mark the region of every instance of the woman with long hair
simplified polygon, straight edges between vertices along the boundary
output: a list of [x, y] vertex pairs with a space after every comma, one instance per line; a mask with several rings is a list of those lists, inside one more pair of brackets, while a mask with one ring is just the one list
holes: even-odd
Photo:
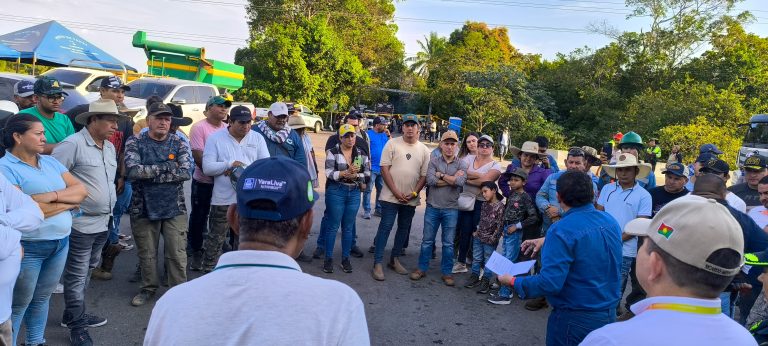
[[18, 335], [22, 322], [26, 325], [25, 344], [45, 344], [44, 334], [48, 315], [50, 297], [62, 274], [67, 256], [73, 215], [71, 210], [77, 210], [79, 205], [87, 197], [87, 191], [83, 184], [68, 172], [66, 168], [53, 157], [42, 154], [46, 144], [45, 131], [41, 121], [32, 115], [18, 114], [9, 118], [0, 134], [2, 147], [0, 153], [0, 171], [10, 182], [37, 202], [45, 217], [43, 223], [34, 231], [23, 233], [21, 241], [24, 252], [18, 277], [13, 292], [12, 310], [13, 344], [17, 344]]
[[477, 155], [478, 146], [477, 146], [479, 137], [480, 139], [480, 134], [473, 132], [471, 132], [466, 134], [462, 142], [458, 156], [460, 159], [464, 159], [468, 155]]

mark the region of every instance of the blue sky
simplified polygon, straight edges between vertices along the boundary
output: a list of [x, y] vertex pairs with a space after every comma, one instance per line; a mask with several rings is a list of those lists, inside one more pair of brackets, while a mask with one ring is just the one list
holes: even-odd
[[[209, 58], [232, 61], [237, 48], [245, 46], [248, 31], [243, 4], [246, 0], [134, 0], [127, 2], [112, 0], [2, 0], [0, 4], [0, 33], [12, 32], [53, 19], [61, 22], [75, 32], [130, 65], [145, 71], [146, 59], [142, 50], [131, 47], [131, 37], [134, 31], [140, 29], [148, 32], [148, 39], [204, 47]], [[433, 31], [446, 36], [467, 20], [509, 25], [565, 28], [582, 31], [591, 23], [604, 22], [624, 30], [640, 31], [646, 23], [642, 20], [625, 20], [628, 11], [620, 0], [404, 0], [396, 3], [396, 22], [399, 27], [398, 38], [404, 42], [407, 55], [414, 55], [420, 49], [416, 41]], [[509, 28], [511, 43], [524, 53], [536, 53], [551, 59], [558, 52], [566, 53], [583, 46], [599, 48], [611, 41], [606, 37], [594, 34], [567, 32], [553, 32]], [[746, 0], [738, 8], [754, 10], [760, 24], [749, 25], [747, 30], [768, 37], [768, 0]]]

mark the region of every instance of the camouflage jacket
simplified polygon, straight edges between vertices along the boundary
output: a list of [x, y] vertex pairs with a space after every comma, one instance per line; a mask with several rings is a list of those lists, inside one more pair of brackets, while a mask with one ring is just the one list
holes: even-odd
[[159, 220], [171, 218], [186, 213], [186, 208], [183, 190], [183, 182], [191, 178], [190, 170], [191, 162], [188, 145], [175, 134], [171, 134], [162, 142], [151, 139], [147, 132], [127, 139], [125, 147], [125, 166], [127, 178], [132, 182], [133, 192], [130, 206], [128, 211], [131, 216], [144, 217], [154, 220]]
[[504, 215], [504, 225], [515, 224], [519, 223], [524, 227], [535, 225], [538, 220], [538, 213], [535, 205], [528, 194], [524, 192], [523, 193], [512, 191], [507, 199]]

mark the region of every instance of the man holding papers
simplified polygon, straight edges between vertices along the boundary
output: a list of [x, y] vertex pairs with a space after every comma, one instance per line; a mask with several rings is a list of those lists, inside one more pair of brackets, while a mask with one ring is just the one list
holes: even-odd
[[620, 298], [619, 289], [621, 257], [622, 251], [621, 230], [614, 218], [604, 212], [596, 210], [592, 203], [593, 197], [592, 180], [584, 172], [570, 171], [561, 175], [556, 184], [557, 197], [564, 212], [560, 221], [552, 225], [546, 237], [527, 241], [522, 244], [522, 251], [535, 253], [542, 249], [542, 269], [538, 275], [517, 278], [507, 275], [499, 276], [499, 283], [513, 286], [518, 296], [523, 299], [545, 296], [553, 308], [548, 321], [546, 340], [546, 345], [577, 345], [592, 331], [616, 320], [615, 309]]

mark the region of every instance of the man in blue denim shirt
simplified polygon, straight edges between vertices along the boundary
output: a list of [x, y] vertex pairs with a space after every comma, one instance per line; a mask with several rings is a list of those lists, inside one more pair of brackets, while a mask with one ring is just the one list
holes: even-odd
[[562, 174], [557, 181], [557, 196], [563, 211], [562, 220], [552, 225], [545, 240], [541, 238], [524, 242], [521, 251], [536, 253], [543, 245], [541, 274], [517, 278], [507, 275], [499, 276], [500, 284], [513, 286], [520, 299], [545, 296], [554, 308], [548, 319], [546, 345], [577, 345], [592, 331], [615, 321], [615, 308], [620, 298], [619, 285], [622, 247], [620, 227], [612, 217], [604, 212], [596, 210], [592, 203], [594, 196], [591, 178], [583, 172], [568, 171]]

